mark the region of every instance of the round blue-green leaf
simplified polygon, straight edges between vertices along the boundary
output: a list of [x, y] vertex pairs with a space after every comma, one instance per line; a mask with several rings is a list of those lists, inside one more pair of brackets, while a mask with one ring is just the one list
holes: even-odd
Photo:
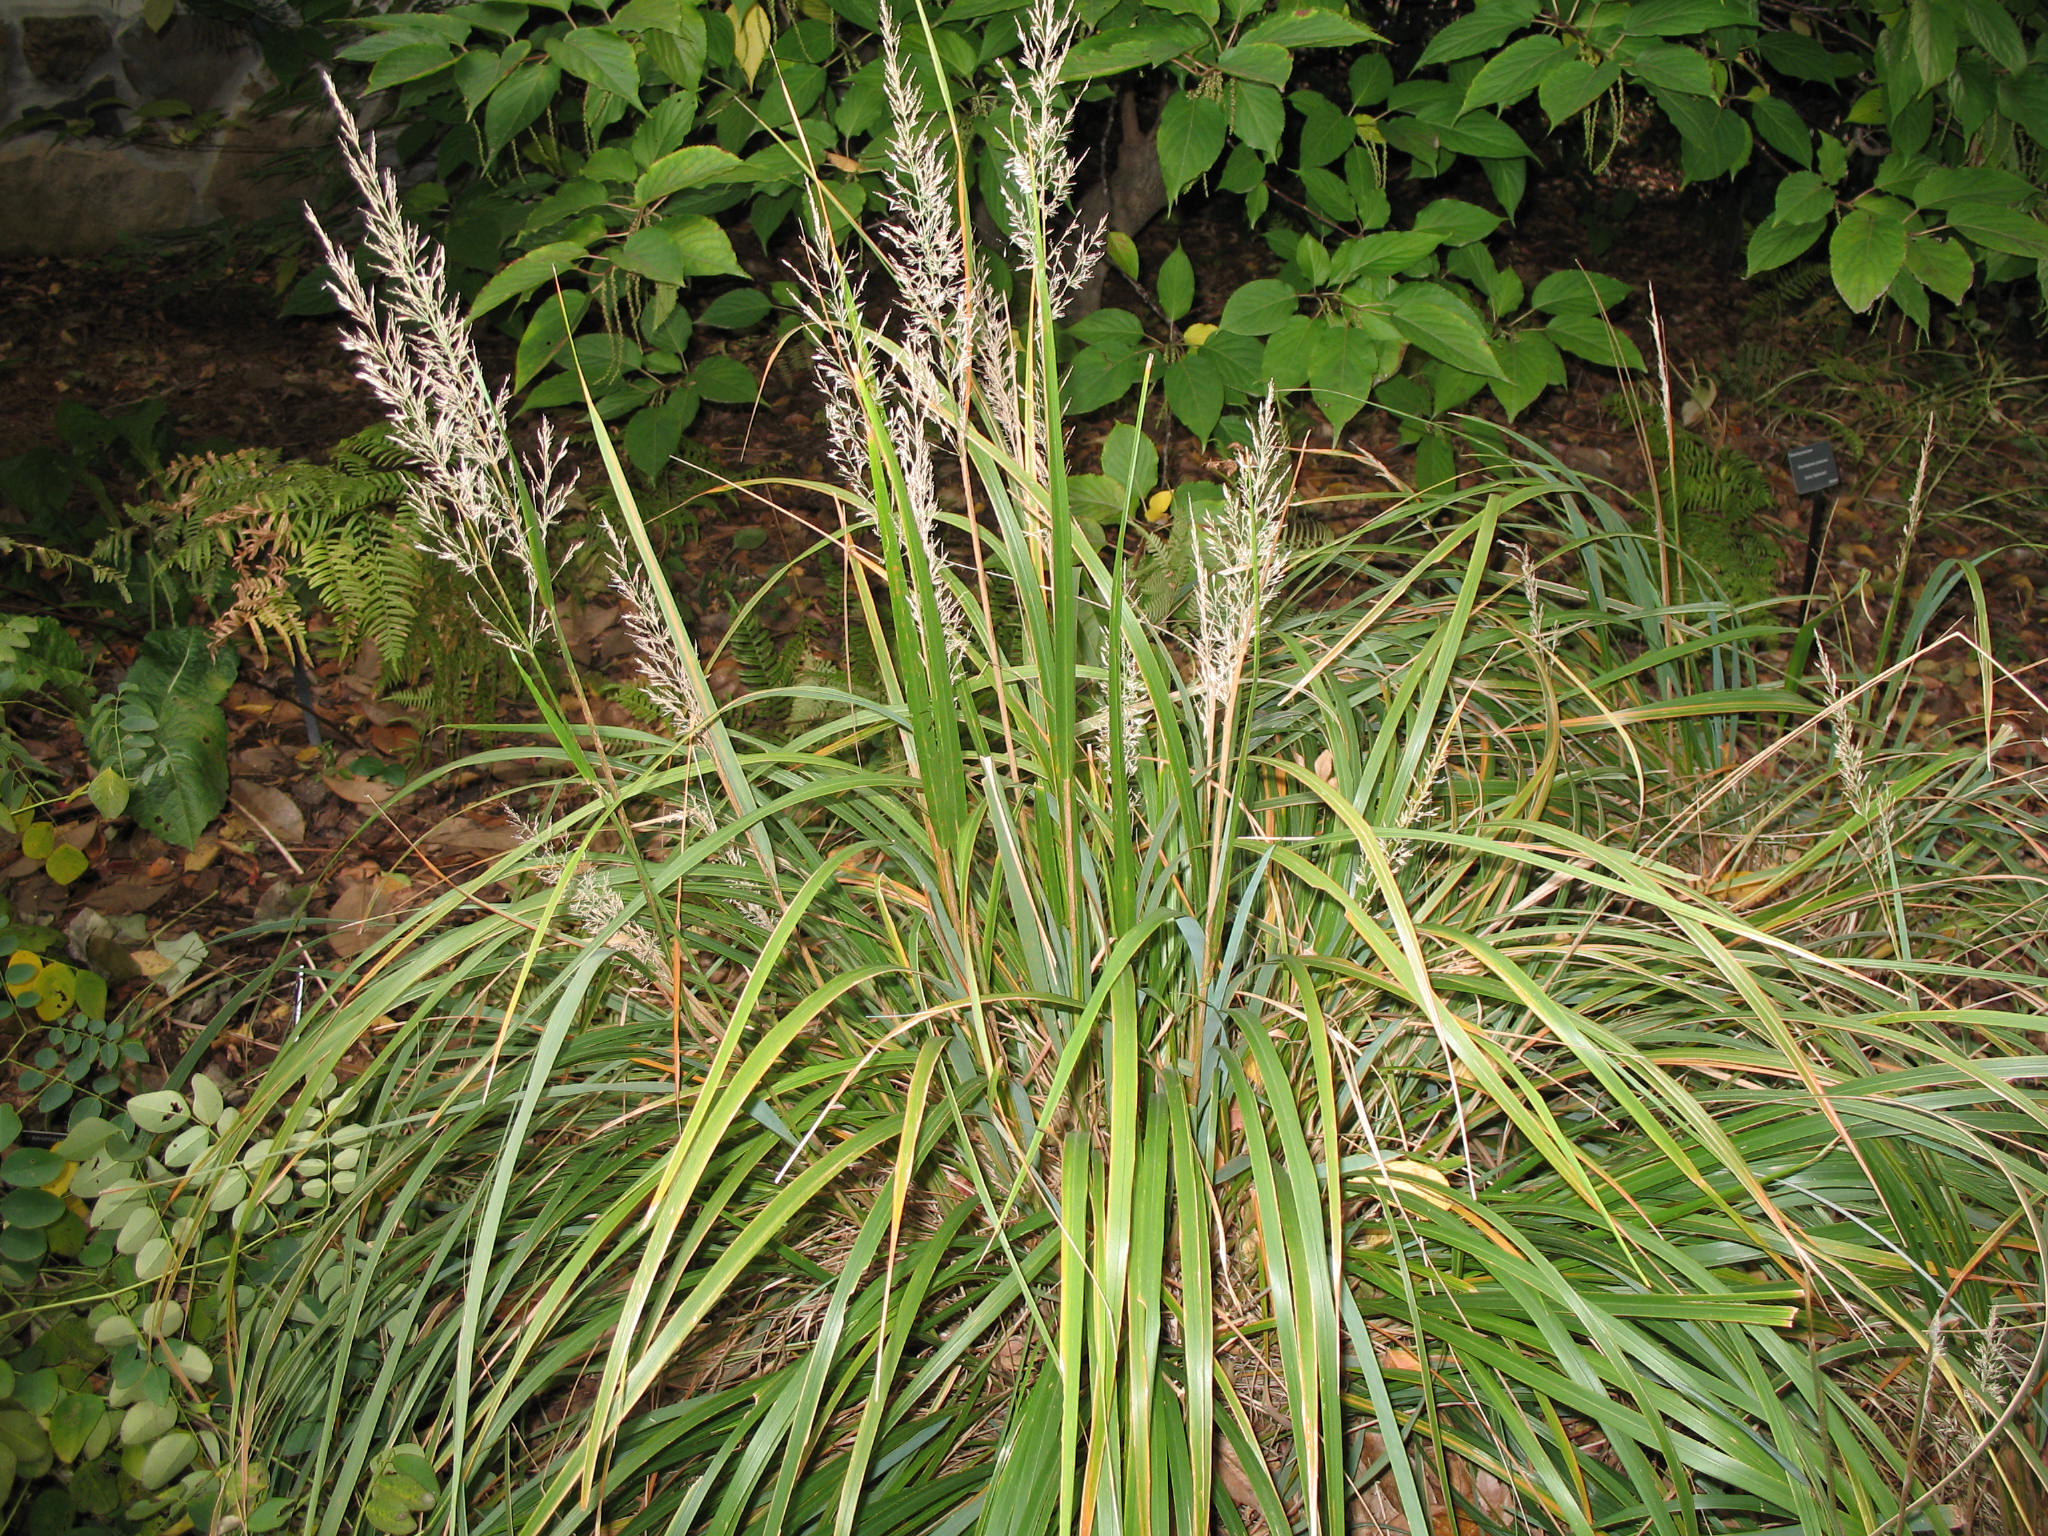
[[135, 1454], [133, 1447], [123, 1458], [123, 1467], [145, 1488], [153, 1491], [163, 1487], [183, 1472], [196, 1456], [198, 1449], [197, 1439], [190, 1431], [175, 1430], [152, 1442], [130, 1465], [129, 1456]]
[[62, 1174], [66, 1160], [51, 1149], [36, 1147], [22, 1147], [8, 1154], [0, 1163], [0, 1182], [10, 1186], [35, 1188], [51, 1183]]
[[40, 1188], [20, 1188], [0, 1198], [0, 1216], [11, 1225], [27, 1228], [40, 1228], [49, 1226], [64, 1214], [66, 1207], [59, 1197]]
[[[93, 1157], [119, 1135], [118, 1128], [105, 1118], [95, 1116], [83, 1119], [72, 1125], [66, 1135], [52, 1150], [67, 1161], [82, 1162]], [[4, 1144], [5, 1137], [0, 1135], [0, 1144]]]
[[183, 1095], [173, 1090], [163, 1090], [133, 1096], [125, 1107], [139, 1129], [152, 1134], [163, 1132], [184, 1124], [191, 1118], [189, 1105]]

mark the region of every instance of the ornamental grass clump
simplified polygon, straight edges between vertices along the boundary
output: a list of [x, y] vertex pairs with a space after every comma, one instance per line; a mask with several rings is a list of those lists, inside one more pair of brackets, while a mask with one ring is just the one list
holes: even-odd
[[[319, 1531], [893, 1533], [1946, 1530], [2019, 1518], [2039, 1495], [2044, 1105], [2038, 791], [1978, 745], [1925, 749], [1863, 717], [1853, 785], [1827, 743], [1882, 687], [1814, 700], [1771, 675], [1776, 629], [1668, 597], [1659, 553], [1563, 466], [1492, 437], [1475, 484], [1372, 502], [1357, 533], [1313, 543], [1290, 527], [1295, 453], [1274, 400], [1254, 411], [1226, 486], [1182, 493], [1172, 538], [1077, 517], [1053, 325], [1091, 245], [1064, 222], [1063, 22], [1041, 6], [1004, 135], [1009, 283], [958, 223], [961, 127], [919, 97], [893, 34], [884, 53], [897, 153], [889, 226], [859, 260], [902, 298], [888, 324], [864, 320], [853, 244], [816, 186], [810, 322], [832, 422], [856, 667], [794, 688], [786, 735], [750, 738], [711, 699], [614, 460], [619, 562], [676, 718], [673, 736], [578, 726], [549, 698], [553, 744], [501, 748], [550, 763], [556, 791], [529, 844], [399, 929], [280, 1052], [243, 1123], [366, 1053], [341, 1102], [376, 1133], [360, 1183], [314, 1226], [236, 1355], [237, 1451]], [[415, 267], [382, 302], [439, 312], [431, 257], [386, 234], [372, 258]], [[410, 1510], [389, 1482], [398, 1445], [432, 1463], [439, 1504]], [[366, 294], [354, 309], [372, 360], [406, 357]], [[362, 162], [374, 231], [397, 219]]]

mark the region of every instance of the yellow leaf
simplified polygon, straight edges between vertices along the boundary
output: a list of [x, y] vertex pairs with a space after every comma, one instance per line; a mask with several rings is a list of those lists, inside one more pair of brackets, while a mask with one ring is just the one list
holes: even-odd
[[1189, 349], [1198, 348], [1217, 332], [1219, 326], [1207, 323], [1198, 323], [1185, 328], [1183, 335], [1184, 340]]
[[1154, 522], [1163, 521], [1170, 515], [1174, 494], [1171, 489], [1163, 489], [1153, 493], [1146, 502], [1144, 511], [1147, 519]]
[[[15, 996], [34, 989], [43, 966], [42, 958], [33, 951], [23, 949], [15, 952], [8, 958], [7, 967], [9, 978], [6, 989], [10, 995]], [[29, 966], [29, 974], [20, 980], [11, 979], [16, 967]]]
[[75, 994], [75, 973], [70, 966], [60, 962], [53, 962], [44, 966], [36, 980], [41, 994], [36, 1009], [37, 1016], [45, 1022], [52, 1022], [63, 1016], [73, 1005]]
[[772, 25], [766, 4], [754, 4], [743, 12], [741, 5], [735, 3], [727, 13], [734, 27], [734, 54], [751, 88], [762, 65], [768, 56], [772, 40]]

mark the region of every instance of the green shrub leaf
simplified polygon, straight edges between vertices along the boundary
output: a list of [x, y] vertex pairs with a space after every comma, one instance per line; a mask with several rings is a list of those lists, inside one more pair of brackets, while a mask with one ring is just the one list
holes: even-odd
[[1845, 303], [1857, 313], [1867, 311], [1886, 290], [1905, 262], [1908, 240], [1903, 216], [1882, 206], [1873, 206], [1874, 199], [1867, 199], [1843, 216], [1829, 242], [1830, 267], [1835, 285]]

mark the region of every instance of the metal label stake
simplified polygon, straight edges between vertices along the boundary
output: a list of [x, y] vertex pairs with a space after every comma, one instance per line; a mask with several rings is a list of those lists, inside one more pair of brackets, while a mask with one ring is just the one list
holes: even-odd
[[1810, 602], [1815, 596], [1820, 558], [1828, 520], [1828, 492], [1842, 483], [1832, 443], [1819, 441], [1791, 450], [1785, 459], [1793, 478], [1795, 494], [1811, 498], [1805, 566], [1802, 591]]

